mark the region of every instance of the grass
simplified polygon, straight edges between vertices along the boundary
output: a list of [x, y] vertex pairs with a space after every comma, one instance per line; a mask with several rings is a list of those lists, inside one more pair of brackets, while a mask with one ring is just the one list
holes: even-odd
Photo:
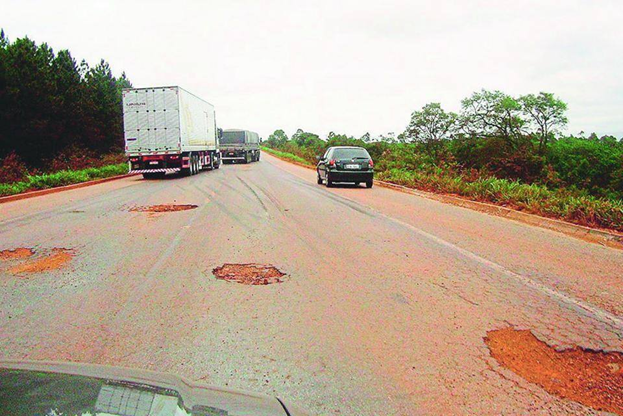
[[486, 202], [509, 207], [541, 216], [555, 218], [586, 226], [612, 229], [623, 232], [623, 201], [587, 196], [581, 196], [573, 195], [563, 189], [559, 190], [553, 190], [541, 185], [523, 183], [516, 181], [491, 177], [470, 181], [459, 175], [449, 175], [442, 172], [433, 172], [409, 171], [402, 169], [393, 169], [377, 174], [379, 179], [405, 186], [438, 193], [453, 194], [477, 201]]
[[261, 150], [281, 158], [297, 162], [298, 163], [305, 164], [303, 165], [314, 166], [306, 160], [301, 157], [298, 156], [291, 153], [284, 152], [270, 148], [265, 147], [261, 147]]
[[[543, 185], [527, 184], [517, 181], [492, 177], [469, 180], [463, 176], [455, 174], [449, 174], [441, 170], [427, 171], [400, 169], [390, 169], [375, 173], [378, 179], [400, 185], [436, 193], [457, 195], [468, 199], [495, 204], [546, 217], [560, 219], [580, 225], [623, 231], [623, 201], [583, 195], [579, 196], [562, 189], [552, 190]], [[262, 150], [281, 158], [312, 166], [308, 161], [294, 154], [263, 147]]]
[[120, 175], [128, 172], [128, 167], [127, 163], [121, 163], [119, 164], [109, 165], [101, 167], [78, 170], [64, 170], [52, 173], [31, 176], [27, 176], [27, 179], [23, 181], [5, 184], [0, 184], [0, 196], [5, 196], [12, 195], [34, 190], [46, 189], [73, 184]]

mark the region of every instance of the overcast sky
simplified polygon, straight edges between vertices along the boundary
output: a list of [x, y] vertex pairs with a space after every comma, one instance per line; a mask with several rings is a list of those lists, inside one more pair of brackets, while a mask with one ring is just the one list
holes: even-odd
[[135, 86], [179, 85], [214, 104], [220, 127], [256, 130], [264, 137], [279, 127], [291, 135], [298, 127], [325, 136], [330, 131], [358, 136], [368, 131], [373, 135], [404, 130], [411, 112], [429, 102], [440, 102], [445, 109], [458, 111], [461, 99], [482, 88], [499, 89], [513, 95], [543, 91], [553, 92], [569, 104], [569, 133], [590, 132], [623, 136], [623, 0], [455, 1], [340, 1], [336, 0], [288, 1], [267, 0], [171, 1], [14, 1], [0, 0], [3, 27], [10, 40], [27, 35], [38, 43], [46, 42], [56, 50], [69, 49], [75, 58], [94, 64], [101, 58], [108, 60], [116, 74], [125, 71]]

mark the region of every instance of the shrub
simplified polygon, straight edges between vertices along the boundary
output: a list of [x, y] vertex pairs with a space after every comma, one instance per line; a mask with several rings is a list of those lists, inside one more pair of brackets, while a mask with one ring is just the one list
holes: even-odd
[[12, 195], [30, 190], [44, 189], [78, 183], [96, 179], [104, 178], [123, 174], [128, 172], [128, 165], [125, 163], [98, 167], [94, 167], [76, 171], [63, 170], [55, 173], [27, 176], [25, 180], [13, 183], [0, 184], [0, 196]]
[[18, 182], [24, 179], [28, 173], [27, 167], [21, 160], [17, 154], [11, 151], [5, 158], [0, 161], [0, 183], [7, 183]]
[[623, 201], [596, 197], [566, 190], [550, 190], [546, 186], [534, 184], [526, 184], [519, 181], [487, 177], [480, 178], [471, 182], [461, 175], [455, 176], [440, 170], [430, 172], [416, 171], [409, 171], [401, 169], [391, 169], [378, 175], [379, 179], [406, 186], [437, 192], [454, 194], [479, 201], [496, 203], [540, 215], [562, 219], [582, 225], [607, 228], [623, 231]]
[[623, 143], [608, 138], [602, 139], [589, 139], [568, 137], [559, 139], [550, 144], [547, 153], [547, 159], [564, 185], [586, 189], [591, 193], [598, 196], [608, 195], [608, 191], [614, 191], [619, 198], [623, 197], [623, 189], [618, 188], [620, 184], [618, 177], [620, 171], [623, 167]]

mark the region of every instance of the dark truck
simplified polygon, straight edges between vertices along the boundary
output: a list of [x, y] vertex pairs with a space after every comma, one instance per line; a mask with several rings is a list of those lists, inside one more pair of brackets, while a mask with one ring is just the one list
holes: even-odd
[[259, 140], [259, 136], [257, 133], [245, 130], [233, 129], [228, 129], [223, 131], [223, 135], [220, 141], [220, 149], [223, 162], [235, 162], [239, 161], [245, 163], [259, 161], [260, 157]]

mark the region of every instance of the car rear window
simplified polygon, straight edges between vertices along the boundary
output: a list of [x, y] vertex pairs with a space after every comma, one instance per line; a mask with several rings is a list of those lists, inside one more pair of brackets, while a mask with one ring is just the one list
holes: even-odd
[[342, 159], [363, 158], [370, 158], [368, 153], [365, 149], [361, 148], [339, 148], [334, 150], [332, 156], [336, 159]]

